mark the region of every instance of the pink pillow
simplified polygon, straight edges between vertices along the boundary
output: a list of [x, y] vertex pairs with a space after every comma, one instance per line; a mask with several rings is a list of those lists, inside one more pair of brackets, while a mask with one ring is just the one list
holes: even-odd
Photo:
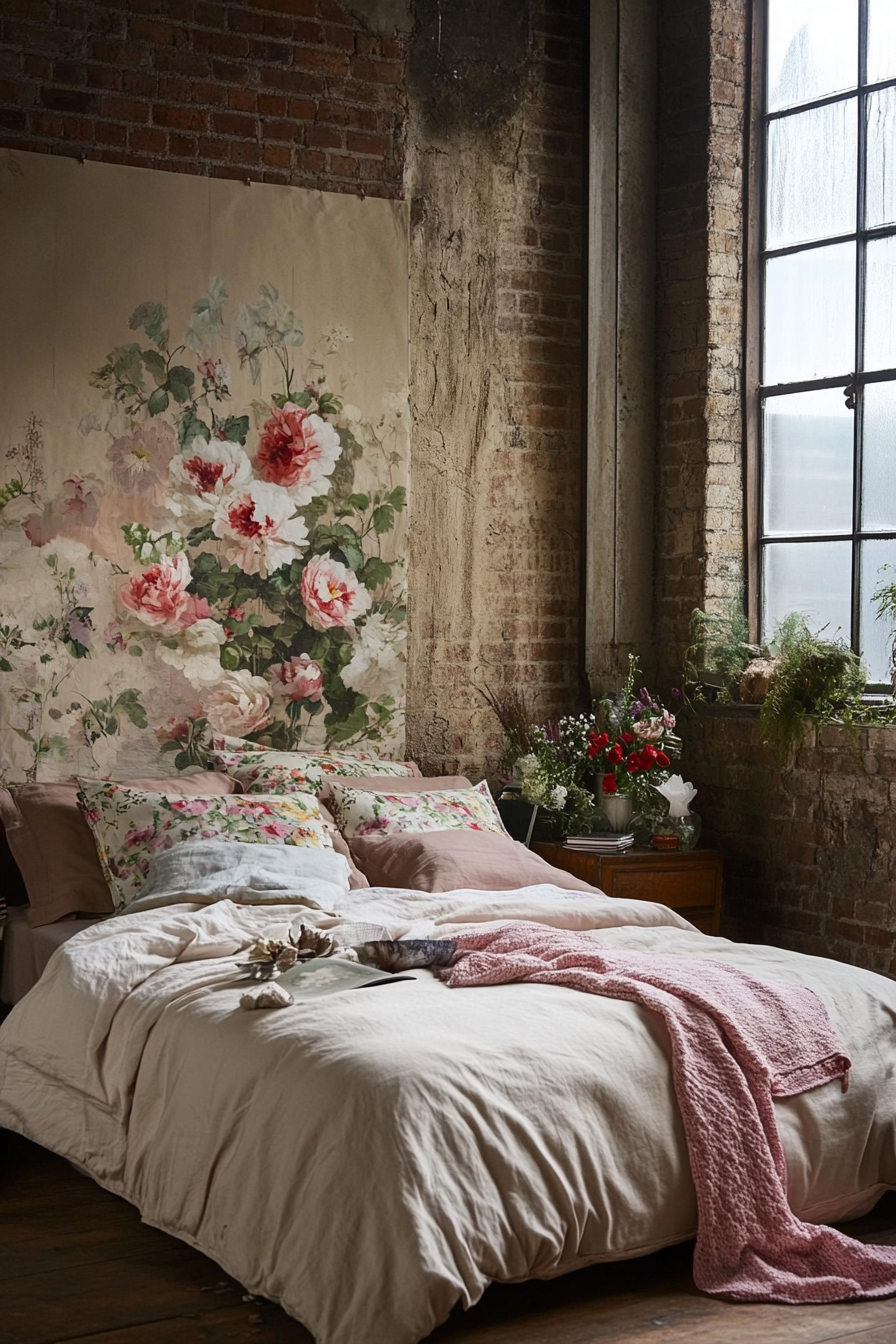
[[440, 892], [467, 888], [485, 890], [508, 890], [547, 882], [567, 890], [593, 891], [597, 889], [550, 864], [520, 843], [493, 832], [463, 828], [428, 832], [356, 837], [351, 840], [352, 854], [373, 886], [393, 886], [429, 892]]
[[[112, 898], [101, 867], [93, 837], [77, 803], [77, 783], [30, 783], [16, 787], [14, 792], [0, 788], [0, 818], [10, 850], [23, 879], [28, 897], [28, 920], [33, 925], [45, 925], [72, 914], [102, 915], [113, 913]], [[238, 791], [233, 780], [216, 772], [203, 772], [192, 775], [160, 780], [141, 779], [127, 782], [133, 787], [177, 796], [208, 795], [223, 796]]]

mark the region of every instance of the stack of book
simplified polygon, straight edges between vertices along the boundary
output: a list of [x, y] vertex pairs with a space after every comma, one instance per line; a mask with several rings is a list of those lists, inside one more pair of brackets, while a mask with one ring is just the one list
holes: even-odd
[[634, 834], [603, 833], [596, 835], [573, 835], [567, 836], [564, 843], [566, 847], [577, 851], [608, 855], [620, 854], [632, 847], [634, 843]]

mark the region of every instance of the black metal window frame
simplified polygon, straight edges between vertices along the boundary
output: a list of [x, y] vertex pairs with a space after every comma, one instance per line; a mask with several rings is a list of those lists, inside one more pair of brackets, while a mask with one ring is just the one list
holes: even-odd
[[[868, 0], [858, 0], [857, 83], [849, 89], [771, 111], [767, 109], [767, 37], [769, 0], [753, 0], [752, 112], [749, 123], [747, 205], [747, 277], [745, 437], [747, 453], [748, 601], [752, 637], [756, 640], [769, 633], [761, 629], [767, 547], [776, 543], [799, 544], [845, 541], [851, 545], [851, 644], [859, 650], [860, 594], [860, 545], [865, 541], [896, 541], [896, 527], [884, 530], [862, 528], [862, 449], [863, 393], [867, 384], [896, 380], [896, 367], [868, 372], [863, 369], [866, 245], [870, 241], [896, 236], [896, 224], [865, 228], [867, 98], [880, 90], [896, 88], [896, 78], [866, 83]], [[778, 396], [825, 389], [842, 389], [854, 413], [852, 530], [848, 532], [764, 533], [765, 502], [763, 420], [766, 400]], [[856, 244], [854, 368], [827, 377], [768, 385], [761, 381], [765, 335], [765, 275], [768, 261], [779, 258], [844, 243]], [[854, 100], [857, 120], [856, 230], [777, 248], [766, 247], [767, 189], [768, 130], [773, 123], [810, 110]], [[891, 689], [881, 683], [869, 685], [869, 690]]]

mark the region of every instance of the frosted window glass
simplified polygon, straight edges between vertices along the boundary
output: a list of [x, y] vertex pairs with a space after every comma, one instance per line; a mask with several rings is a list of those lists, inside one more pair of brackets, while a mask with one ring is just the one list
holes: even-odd
[[869, 94], [866, 99], [867, 141], [866, 197], [866, 227], [896, 223], [896, 87]]
[[766, 246], [771, 249], [833, 235], [851, 233], [856, 229], [856, 98], [846, 100], [772, 121], [768, 127], [767, 200]]
[[867, 83], [873, 83], [896, 77], [896, 5], [893, 0], [869, 0], [868, 6], [867, 75]]
[[840, 390], [827, 390], [768, 398], [765, 403], [763, 495], [764, 535], [838, 533], [852, 531], [852, 497], [854, 413], [848, 410]]
[[863, 530], [896, 530], [896, 426], [896, 382], [866, 384], [863, 394], [863, 444], [862, 463], [863, 479], [862, 524]]
[[773, 384], [844, 374], [844, 379], [854, 367], [855, 277], [855, 244], [850, 242], [769, 259], [766, 266], [764, 383]]
[[774, 110], [856, 87], [858, 68], [858, 0], [768, 0], [768, 108]]
[[851, 543], [847, 541], [834, 542], [772, 543], [764, 548], [764, 570], [762, 636], [764, 640], [771, 638], [778, 623], [791, 612], [802, 612], [811, 629], [817, 633], [824, 629], [825, 637], [850, 639], [851, 581]]
[[866, 251], [865, 323], [864, 367], [867, 371], [896, 367], [896, 237], [868, 241]]
[[873, 684], [890, 684], [890, 651], [893, 641], [892, 617], [878, 619], [873, 594], [882, 583], [896, 581], [896, 570], [880, 572], [883, 565], [896, 565], [896, 541], [892, 540], [864, 541], [860, 549], [860, 571], [861, 581], [860, 604], [860, 650], [866, 665], [869, 681]]

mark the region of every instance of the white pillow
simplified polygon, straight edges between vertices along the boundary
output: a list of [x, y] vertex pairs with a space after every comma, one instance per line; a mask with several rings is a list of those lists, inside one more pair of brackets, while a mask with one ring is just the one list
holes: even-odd
[[313, 909], [330, 910], [349, 890], [349, 865], [344, 856], [333, 851], [306, 846], [249, 844], [214, 839], [193, 841], [156, 854], [150, 861], [145, 884], [139, 897], [128, 906], [129, 912], [184, 902], [207, 904], [226, 899], [242, 904], [297, 904]]

